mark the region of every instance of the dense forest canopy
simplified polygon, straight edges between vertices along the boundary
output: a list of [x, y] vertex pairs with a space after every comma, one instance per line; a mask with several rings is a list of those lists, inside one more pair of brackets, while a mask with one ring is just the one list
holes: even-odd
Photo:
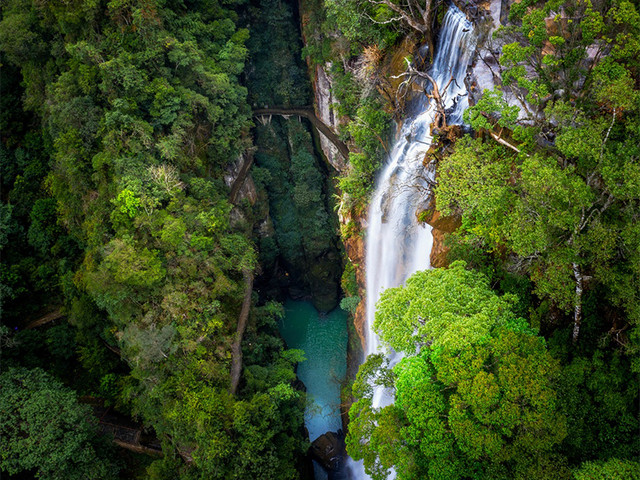
[[[0, 16], [0, 349], [0, 471], [37, 478], [268, 479], [309, 478], [309, 442], [304, 427], [305, 393], [294, 373], [305, 352], [287, 349], [276, 327], [286, 294], [310, 297], [322, 311], [337, 305], [342, 270], [343, 308], [356, 315], [365, 293], [359, 259], [343, 259], [338, 232], [350, 253], [363, 243], [367, 203], [392, 140], [392, 119], [402, 122], [413, 93], [399, 89], [405, 67], [427, 71], [447, 3], [438, 1], [356, 0], [4, 0]], [[447, 267], [414, 274], [404, 285], [382, 293], [373, 325], [384, 343], [404, 356], [395, 366], [378, 354], [366, 359], [352, 385], [346, 450], [377, 480], [395, 471], [398, 479], [640, 479], [640, 6], [637, 0], [524, 0], [503, 3], [501, 24], [489, 28], [490, 14], [474, 3], [455, 1], [473, 20], [478, 37], [473, 68], [483, 61], [494, 76], [494, 89], [471, 91], [466, 134], [454, 127], [438, 131], [426, 162], [438, 161], [432, 198], [414, 206], [418, 219], [437, 212], [459, 227], [445, 236]], [[318, 71], [330, 80], [333, 126], [350, 151], [346, 168], [338, 174], [323, 159], [315, 131], [304, 121], [280, 118], [258, 124], [250, 110], [266, 106], [305, 107], [318, 100]], [[153, 456], [120, 452], [97, 427], [96, 402], [127, 419], [162, 448]], [[378, 385], [393, 393], [394, 403], [377, 409], [372, 399]], [[246, 193], [231, 199], [230, 188], [239, 175], [247, 175]]]
[[[274, 328], [279, 309], [268, 305], [254, 310], [250, 335], [260, 350], [244, 352], [245, 366], [253, 373], [235, 396], [229, 393], [230, 350], [245, 289], [243, 271], [253, 271], [257, 262], [248, 215], [229, 202], [223, 176], [227, 167], [251, 144], [247, 91], [240, 79], [246, 65], [248, 30], [239, 26], [240, 2], [91, 1], [65, 2], [10, 1], [3, 4], [0, 38], [6, 71], [3, 75], [3, 99], [11, 108], [3, 109], [3, 256], [4, 322], [21, 327], [26, 316], [35, 315], [49, 302], [62, 304], [76, 332], [78, 359], [89, 373], [78, 387], [83, 393], [100, 395], [126, 413], [139, 417], [165, 444], [165, 458], [149, 467], [149, 476], [163, 478], [178, 467], [188, 478], [294, 477], [296, 456], [305, 448], [301, 432], [303, 395], [292, 388], [293, 367], [300, 354], [286, 351]], [[17, 335], [16, 344], [28, 343], [27, 332]], [[6, 355], [20, 362], [8, 346]], [[21, 463], [24, 470], [35, 464]], [[240, 215], [229, 216], [234, 207]], [[114, 348], [125, 363], [113, 355]]]

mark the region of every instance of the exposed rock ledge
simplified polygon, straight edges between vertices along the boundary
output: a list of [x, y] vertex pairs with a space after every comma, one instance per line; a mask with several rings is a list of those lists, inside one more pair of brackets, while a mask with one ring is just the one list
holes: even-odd
[[311, 449], [312, 458], [316, 460], [329, 474], [330, 478], [337, 478], [343, 476], [338, 474], [344, 472], [346, 454], [344, 438], [342, 431], [336, 432], [328, 432], [322, 435], [312, 442]]
[[444, 243], [444, 234], [453, 232], [461, 225], [461, 221], [460, 217], [455, 215], [449, 216], [444, 216], [436, 209], [435, 200], [432, 195], [428, 202], [428, 207], [419, 214], [419, 219], [432, 227], [432, 232], [433, 242], [430, 257], [430, 263], [433, 268], [445, 267], [448, 265], [447, 256], [449, 250]]

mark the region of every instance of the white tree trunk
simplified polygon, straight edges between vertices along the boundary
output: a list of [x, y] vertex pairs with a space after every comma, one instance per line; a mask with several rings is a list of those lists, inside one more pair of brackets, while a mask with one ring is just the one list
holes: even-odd
[[575, 295], [574, 324], [572, 338], [574, 344], [577, 343], [581, 324], [582, 312], [582, 304], [583, 284], [584, 278], [579, 266], [576, 262], [572, 262], [573, 270], [575, 281], [576, 279]]

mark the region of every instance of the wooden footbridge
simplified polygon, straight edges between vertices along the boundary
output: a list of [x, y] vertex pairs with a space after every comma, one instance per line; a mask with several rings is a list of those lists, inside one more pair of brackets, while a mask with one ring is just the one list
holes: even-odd
[[345, 143], [341, 141], [336, 133], [316, 116], [312, 107], [296, 107], [292, 108], [276, 107], [268, 107], [261, 109], [257, 109], [253, 111], [253, 116], [259, 118], [264, 122], [268, 121], [272, 115], [282, 116], [286, 118], [293, 116], [303, 117], [309, 120], [313, 126], [333, 144], [338, 150], [345, 160], [348, 160], [349, 150]]

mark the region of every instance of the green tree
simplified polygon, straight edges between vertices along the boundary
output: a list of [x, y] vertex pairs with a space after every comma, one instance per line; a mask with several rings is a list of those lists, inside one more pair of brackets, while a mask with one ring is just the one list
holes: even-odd
[[0, 456], [0, 468], [11, 475], [23, 472], [35, 472], [39, 479], [83, 479], [87, 478], [106, 479], [117, 478], [119, 468], [109, 457], [106, 439], [99, 436], [96, 420], [88, 406], [79, 404], [75, 394], [41, 369], [10, 368], [0, 375], [0, 445], [2, 452]]
[[[568, 469], [562, 467], [564, 460], [554, 455], [553, 450], [566, 436], [566, 420], [559, 412], [554, 383], [559, 373], [559, 366], [546, 349], [545, 341], [512, 312], [513, 296], [498, 297], [489, 287], [485, 276], [465, 269], [465, 263], [455, 262], [449, 269], [417, 272], [401, 287], [385, 290], [379, 302], [374, 326], [383, 340], [395, 350], [404, 353], [404, 358], [391, 370], [383, 366], [379, 357], [371, 357], [360, 370], [353, 390], [357, 400], [350, 411], [350, 430], [347, 438], [348, 452], [357, 459], [364, 459], [366, 468], [377, 478], [384, 478], [389, 468], [394, 467], [399, 479], [419, 478], [458, 479], [477, 478], [478, 472], [489, 472], [495, 478], [568, 478]], [[395, 393], [395, 404], [378, 409], [372, 407], [373, 383], [381, 384]], [[556, 465], [546, 468], [546, 473], [532, 474], [541, 464]]]
[[574, 474], [575, 480], [636, 480], [640, 479], [640, 463], [634, 461], [622, 460], [613, 458], [605, 462], [585, 462]]
[[[484, 99], [471, 109], [469, 118], [475, 128], [493, 129], [489, 141], [465, 139], [458, 141], [453, 154], [444, 158], [439, 167], [439, 184], [435, 191], [438, 207], [446, 214], [456, 213], [462, 215], [463, 228], [459, 234], [466, 242], [480, 244], [485, 250], [513, 254], [506, 262], [508, 270], [530, 275], [539, 297], [550, 298], [557, 307], [573, 314], [573, 341], [577, 341], [583, 316], [583, 302], [586, 291], [600, 284], [608, 290], [608, 301], [627, 312], [629, 320], [636, 318], [636, 295], [629, 293], [636, 288], [637, 217], [638, 195], [637, 147], [625, 139], [637, 135], [640, 96], [628, 81], [631, 71], [610, 59], [601, 61], [594, 69], [594, 79], [589, 89], [598, 103], [586, 99], [574, 106], [562, 100], [550, 102], [535, 125], [517, 122], [511, 108], [498, 98], [499, 91], [485, 93]], [[501, 144], [504, 127], [509, 127], [518, 146]], [[552, 134], [555, 148], [539, 148], [537, 140]], [[607, 72], [608, 81], [597, 80], [600, 69]]]
[[[40, 256], [61, 250], [62, 229], [81, 247], [66, 264], [60, 266], [60, 278], [70, 322], [78, 328], [80, 358], [94, 378], [93, 392], [104, 392], [117, 407], [141, 419], [161, 436], [168, 460], [156, 469], [176, 468], [175, 452], [195, 450], [198, 460], [180, 472], [189, 477], [219, 472], [221, 478], [240, 475], [246, 468], [231, 460], [242, 442], [236, 430], [228, 441], [229, 451], [197, 456], [209, 447], [208, 441], [222, 438], [237, 417], [245, 417], [239, 406], [281, 384], [280, 390], [292, 384], [293, 365], [287, 365], [287, 380], [263, 385], [264, 390], [221, 399], [229, 384], [229, 353], [243, 296], [242, 271], [256, 269], [256, 254], [250, 238], [252, 214], [246, 206], [232, 211], [224, 178], [227, 168], [249, 145], [250, 110], [246, 102], [247, 90], [240, 82], [247, 56], [248, 30], [239, 27], [239, 2], [211, 0], [200, 2], [137, 0], [50, 2], [10, 0], [4, 4], [0, 26], [0, 51], [24, 85], [22, 108], [35, 117], [28, 125], [44, 143], [42, 162], [29, 162], [27, 153], [2, 148], [14, 157], [8, 162], [0, 162], [3, 174], [10, 169], [14, 193], [32, 193], [18, 188], [23, 162], [43, 167], [28, 179], [39, 190], [20, 217], [28, 217], [28, 231], [16, 236], [15, 208], [1, 218], [13, 238], [28, 238]], [[253, 441], [244, 443], [243, 452], [257, 465], [262, 451], [270, 462], [260, 464], [261, 476], [273, 477], [295, 464], [293, 457], [300, 454], [302, 394], [291, 395], [288, 423], [282, 418], [260, 426], [263, 438], [279, 437], [268, 446]], [[18, 282], [26, 267], [13, 261], [1, 276], [11, 280], [10, 294], [16, 299], [29, 287]], [[266, 369], [282, 352], [273, 326], [260, 336], [266, 344], [275, 345], [262, 360]], [[206, 433], [206, 415], [215, 410], [222, 419], [219, 430]], [[116, 370], [104, 357], [113, 355], [104, 345], [121, 354], [123, 361]], [[176, 407], [177, 401], [191, 406], [189, 413]], [[281, 404], [274, 394], [270, 408]], [[21, 144], [20, 134], [15, 134], [14, 145]], [[210, 405], [210, 397], [221, 403]]]

